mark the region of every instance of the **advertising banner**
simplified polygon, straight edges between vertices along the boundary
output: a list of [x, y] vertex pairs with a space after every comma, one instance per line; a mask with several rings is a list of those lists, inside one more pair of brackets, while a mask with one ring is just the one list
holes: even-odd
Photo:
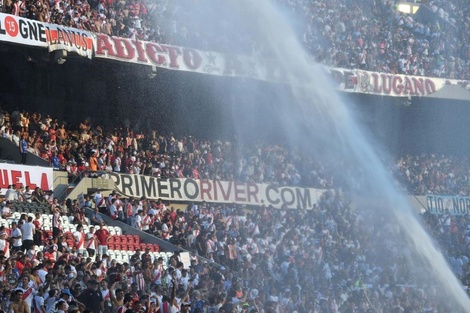
[[[152, 66], [173, 70], [201, 73], [222, 76], [230, 76], [259, 78], [265, 80], [271, 80], [267, 73], [257, 73], [259, 66], [250, 58], [242, 56], [222, 54], [217, 52], [205, 51], [177, 46], [169, 45], [118, 37], [112, 37], [102, 34], [96, 34], [95, 57]], [[274, 78], [274, 71], [272, 75]]]
[[55, 24], [44, 23], [37, 21], [19, 17], [12, 15], [0, 13], [0, 41], [3, 41], [12, 43], [44, 48], [48, 48], [50, 52], [58, 50], [64, 50], [75, 53], [81, 56], [91, 59], [93, 55], [93, 33], [73, 28], [60, 26]]
[[399, 97], [418, 96], [420, 97], [430, 95], [441, 89], [446, 85], [446, 79], [424, 77], [393, 74], [380, 73], [357, 70], [357, 82], [355, 90], [356, 92]]
[[[158, 68], [199, 73], [222, 76], [243, 77], [274, 82], [286, 82], [285, 74], [288, 70], [285, 65], [263, 56], [247, 56], [231, 54], [227, 54], [143, 41], [126, 38], [112, 37], [102, 34], [96, 34], [95, 51], [95, 57], [151, 66]], [[464, 97], [470, 98], [470, 82], [446, 79], [373, 72], [353, 69], [333, 68], [318, 65], [318, 70], [326, 72], [331, 78], [337, 90], [349, 92], [398, 97], [420, 97], [432, 95], [448, 86], [458, 86], [467, 91], [468, 95], [464, 92]], [[462, 94], [457, 97], [462, 99]]]
[[29, 166], [13, 164], [4, 163], [0, 163], [0, 183], [1, 193], [4, 194], [9, 185], [16, 185], [29, 186], [33, 191], [37, 186], [44, 190], [48, 190], [52, 189], [53, 179], [53, 168], [34, 166]]
[[47, 31], [46, 24], [38, 21], [22, 18], [12, 15], [0, 13], [0, 41], [30, 46], [46, 48], [48, 46], [47, 41]]
[[470, 197], [459, 196], [439, 195], [426, 195], [426, 199], [427, 207], [428, 212], [432, 214], [440, 214], [449, 213], [452, 215], [465, 215], [470, 213]]
[[174, 201], [192, 201], [199, 202], [203, 201], [217, 203], [233, 203], [249, 205], [271, 205], [276, 208], [281, 208], [284, 204], [289, 208], [311, 209], [314, 204], [317, 204], [321, 196], [326, 190], [310, 188], [281, 186], [282, 187], [265, 184], [261, 184], [229, 181], [198, 180], [183, 178], [176, 178], [164, 179], [141, 175], [130, 174], [108, 173], [108, 174], [115, 184], [117, 191], [127, 197], [154, 199], [160, 199]]
[[[91, 59], [94, 57], [150, 66], [164, 69], [190, 72], [220, 76], [241, 77], [266, 81], [283, 83], [287, 82], [286, 73], [290, 72], [285, 63], [274, 60], [259, 54], [245, 55], [207, 51], [128, 38], [113, 37], [103, 34], [97, 34], [86, 31], [53, 24], [45, 23], [0, 13], [0, 41], [31, 46], [46, 48], [50, 51], [63, 50]], [[337, 90], [348, 92], [397, 97], [430, 97], [466, 100], [470, 99], [470, 81], [373, 72], [354, 69], [333, 68], [319, 65], [315, 68], [328, 74]], [[304, 82], [299, 78], [299, 85]]]

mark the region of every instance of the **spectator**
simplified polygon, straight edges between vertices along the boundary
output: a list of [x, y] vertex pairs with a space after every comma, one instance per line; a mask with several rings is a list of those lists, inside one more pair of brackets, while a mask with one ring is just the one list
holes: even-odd
[[6, 203], [4, 207], [2, 209], [2, 218], [5, 219], [6, 219], [12, 216], [13, 214], [13, 213], [11, 209], [11, 201], [6, 201]]
[[93, 210], [93, 212], [90, 217], [91, 224], [94, 225], [100, 225], [104, 223], [105, 223], [99, 212], [99, 210], [96, 206]]
[[23, 224], [21, 228], [22, 236], [22, 241], [23, 245], [22, 249], [23, 251], [27, 251], [31, 249], [32, 248], [34, 244], [34, 240], [33, 240], [35, 232], [35, 227], [33, 223], [33, 219], [31, 216], [27, 216], [27, 221]]
[[21, 137], [20, 143], [19, 144], [19, 148], [21, 156], [21, 164], [26, 164], [27, 160], [28, 151], [29, 147], [28, 143], [26, 139], [26, 135], [23, 134]]
[[95, 233], [98, 243], [98, 249], [97, 253], [100, 255], [107, 254], [108, 252], [108, 243], [110, 235], [110, 234], [106, 227], [106, 225], [104, 222], [100, 224], [100, 227]]
[[22, 233], [20, 229], [19, 227], [18, 229], [17, 223], [13, 221], [11, 224], [11, 233], [10, 238], [13, 240], [12, 245], [12, 251], [17, 252], [22, 250]]

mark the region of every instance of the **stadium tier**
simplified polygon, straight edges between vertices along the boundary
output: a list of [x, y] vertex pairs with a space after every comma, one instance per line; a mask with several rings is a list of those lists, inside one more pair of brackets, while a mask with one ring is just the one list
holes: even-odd
[[0, 294], [0, 312], [17, 313], [407, 313], [467, 313], [470, 306], [470, 161], [469, 157], [470, 75], [469, 9], [468, 0], [398, 2], [385, 0], [239, 0], [235, 1], [119, 0], [2, 0], [0, 20], [0, 69], [4, 78], [0, 87]]

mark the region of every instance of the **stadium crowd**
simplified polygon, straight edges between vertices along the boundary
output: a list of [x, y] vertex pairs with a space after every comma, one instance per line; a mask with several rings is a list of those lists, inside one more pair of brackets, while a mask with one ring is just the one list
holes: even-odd
[[[176, 138], [171, 134], [167, 136], [154, 131], [146, 133], [135, 133], [127, 128], [116, 128], [106, 131], [99, 125], [95, 125], [89, 120], [83, 121], [77, 128], [67, 127], [56, 119], [36, 112], [30, 113], [18, 110], [11, 112], [4, 111], [0, 116], [0, 135], [10, 140], [20, 147], [25, 146], [28, 151], [47, 160], [54, 169], [67, 171], [71, 180], [86, 172], [105, 171], [147, 175], [165, 178], [186, 178], [263, 183], [278, 185], [297, 186], [320, 188], [332, 188], [339, 185], [333, 165], [309, 155], [307, 156], [279, 145], [257, 144], [250, 146], [241, 146], [235, 142], [200, 140], [191, 136]], [[408, 193], [416, 195], [435, 194], [470, 195], [470, 162], [467, 157], [462, 157], [431, 154], [397, 156], [396, 160], [387, 163], [390, 171], [401, 188]]]
[[[119, 264], [103, 251], [88, 251], [64, 244], [62, 228], [57, 223], [51, 237], [41, 236], [40, 220], [24, 217], [10, 225], [11, 229], [0, 228], [0, 310], [11, 313], [34, 313], [231, 312], [319, 312], [323, 313], [454, 312], [449, 301], [439, 298], [440, 286], [420, 284], [403, 264], [403, 247], [388, 247], [395, 255], [383, 261], [383, 250], [372, 249], [373, 242], [385, 242], [387, 238], [376, 238], [358, 213], [340, 195], [325, 191], [320, 202], [310, 210], [275, 210], [269, 207], [246, 208], [236, 205], [190, 203], [185, 210], [174, 210], [170, 203], [145, 199], [124, 199], [114, 192], [107, 196], [99, 192], [88, 197], [86, 204], [130, 225], [192, 252], [190, 268], [185, 268], [178, 252], [168, 260], [153, 257], [146, 251], [137, 250], [128, 263]], [[243, 147], [234, 142], [200, 140], [189, 136], [180, 138], [155, 132], [135, 133], [129, 128], [104, 129], [87, 119], [74, 129], [53, 117], [18, 110], [0, 113], [1, 136], [15, 142], [22, 154], [22, 163], [27, 164], [29, 152], [49, 161], [55, 170], [66, 170], [72, 180], [85, 172], [106, 171], [151, 175], [157, 177], [187, 177], [327, 188], [336, 186], [334, 167], [281, 146], [258, 144], [251, 147]], [[469, 7], [465, 0], [423, 2], [432, 12], [430, 21], [419, 20], [395, 10], [393, 1], [279, 1], [307, 21], [300, 38], [317, 59], [327, 65], [387, 72], [464, 79], [470, 79]], [[121, 0], [56, 0], [3, 0], [3, 11], [28, 18], [119, 36], [226, 52], [228, 38], [216, 38], [221, 34], [202, 33], [181, 3], [175, 1]], [[469, 159], [430, 155], [400, 157], [389, 167], [403, 188], [413, 194], [469, 194]], [[470, 222], [467, 216], [422, 215], [431, 235], [445, 247], [443, 251], [456, 276], [464, 286], [470, 286], [469, 250]], [[86, 221], [75, 199], [60, 205], [53, 196], [40, 190], [20, 190], [9, 192], [2, 210], [2, 219], [11, 217], [11, 203], [19, 201], [36, 202], [50, 206], [52, 216], [71, 215], [79, 233], [84, 234], [80, 225]], [[99, 214], [93, 213], [89, 218], [96, 228], [105, 229]]]
[[[284, 147], [273, 145], [255, 145], [251, 147], [241, 147], [233, 142], [199, 140], [190, 136], [176, 139], [172, 134], [165, 136], [154, 131], [145, 134], [133, 132], [127, 128], [120, 128], [105, 130], [89, 121], [84, 121], [76, 128], [67, 127], [49, 116], [42, 116], [38, 113], [30, 114], [16, 110], [10, 113], [5, 112], [1, 132], [2, 137], [10, 139], [19, 147], [23, 139], [29, 153], [33, 153], [49, 161], [53, 168], [59, 170], [67, 170], [71, 178], [76, 177], [83, 171], [109, 171], [149, 175], [157, 177], [188, 177], [199, 179], [232, 180], [270, 183], [295, 186], [300, 184], [327, 188], [332, 186], [333, 179], [325, 164], [321, 166], [310, 158], [307, 163], [301, 160], [301, 156], [292, 153]], [[307, 174], [300, 176], [300, 171]]]
[[[192, 203], [184, 210], [176, 210], [168, 203], [143, 199], [124, 199], [114, 192], [107, 196], [99, 192], [87, 198], [86, 207], [100, 209], [111, 217], [193, 252], [191, 268], [183, 268], [178, 253], [168, 261], [153, 259], [147, 252], [137, 251], [128, 264], [118, 264], [102, 253], [92, 254], [63, 244], [59, 226], [50, 238], [31, 239], [31, 223], [39, 231], [38, 219], [28, 221], [26, 216], [7, 230], [0, 230], [0, 258], [3, 293], [2, 308], [11, 312], [25, 312], [25, 307], [47, 313], [62, 311], [122, 313], [129, 309], [135, 312], [197, 312], [405, 312], [454, 312], [437, 299], [438, 286], [427, 287], [417, 284], [402, 265], [399, 253], [384, 264], [380, 252], [371, 248], [371, 243], [381, 239], [373, 238], [360, 216], [340, 196], [326, 191], [319, 204], [310, 210], [277, 210], [267, 207], [246, 209], [236, 205]], [[16, 110], [1, 114], [1, 134], [19, 146], [25, 141], [26, 153], [35, 153], [47, 159], [54, 168], [68, 171], [72, 178], [82, 172], [102, 170], [153, 175], [163, 177], [182, 177], [248, 180], [281, 184], [305, 184], [318, 187], [334, 187], [334, 179], [327, 175], [326, 166], [310, 161], [304, 164], [295, 160], [306, 160], [279, 146], [261, 146], [251, 149], [239, 147], [233, 143], [201, 141], [191, 137], [179, 139], [172, 136], [135, 134], [128, 129], [105, 130], [85, 120], [75, 129], [69, 129], [53, 117]], [[468, 195], [468, 160], [429, 155], [400, 157], [391, 167], [404, 188], [413, 193], [450, 193]], [[465, 286], [469, 286], [468, 245], [470, 241], [469, 221], [467, 217], [445, 214], [441, 216], [423, 215], [431, 234], [446, 248], [444, 252], [456, 275]], [[60, 205], [48, 192], [12, 189], [5, 200], [38, 202], [52, 206], [51, 214], [71, 215], [80, 232], [84, 231], [79, 225], [87, 221], [75, 200]], [[294, 181], [290, 173], [316, 172], [315, 180], [307, 181], [300, 174]], [[9, 218], [11, 204], [6, 203], [2, 209], [2, 218]], [[97, 214], [91, 214], [90, 221], [101, 228], [102, 222]], [[259, 167], [277, 169], [270, 176]], [[403, 251], [396, 246], [390, 251]]]
[[[404, 14], [397, 10], [396, 1], [384, 0], [344, 1], [340, 0], [330, 1], [305, 1], [277, 0], [280, 4], [295, 15], [299, 37], [317, 60], [329, 66], [369, 70], [382, 72], [470, 80], [470, 44], [468, 34], [470, 30], [469, 9], [467, 0], [445, 0], [420, 1], [427, 8], [423, 14], [417, 15]], [[264, 48], [254, 43], [256, 35], [247, 36], [245, 26], [233, 30], [231, 25], [239, 25], [223, 19], [215, 19], [216, 25], [208, 25], [208, 19], [202, 20], [190, 12], [197, 7], [190, 3], [164, 0], [157, 1], [143, 0], [61, 0], [53, 1], [31, 0], [3, 0], [3, 12], [38, 20], [110, 35], [231, 53], [262, 52]], [[211, 3], [211, 7], [222, 10], [217, 3]]]
[[[247, 209], [240, 206], [202, 203], [190, 203], [184, 211], [171, 209], [162, 202], [145, 199], [122, 199], [113, 191], [108, 197], [97, 192], [89, 206], [99, 208], [102, 196], [108, 212], [119, 202], [125, 207], [122, 219], [130, 221], [143, 231], [155, 234], [175, 245], [191, 251], [190, 266], [185, 268], [178, 252], [167, 260], [152, 257], [149, 251], [136, 250], [128, 263], [120, 264], [98, 249], [79, 249], [81, 237], [88, 240], [99, 234], [90, 230], [91, 237], [85, 237], [82, 226], [76, 220], [75, 245], [70, 247], [63, 243], [63, 234], [58, 224], [51, 237], [42, 239], [42, 250], [35, 246], [35, 231], [41, 230], [40, 220], [25, 216], [11, 226], [11, 230], [0, 228], [0, 286], [3, 296], [0, 307], [7, 312], [84, 312], [88, 313], [175, 312], [368, 312], [460, 312], [452, 307], [452, 302], [439, 298], [441, 286], [415, 280], [403, 262], [407, 250], [399, 246], [388, 246], [386, 251], [394, 251], [384, 259], [384, 250], [373, 248], [376, 242], [390, 242], [376, 233], [346, 201], [333, 192], [325, 192], [319, 203], [310, 210], [278, 210], [265, 206]], [[444, 252], [455, 274], [465, 287], [470, 284], [468, 245], [470, 241], [469, 221], [467, 216], [452, 216], [445, 214], [441, 216], [425, 215], [423, 220], [432, 235], [446, 248]], [[105, 228], [94, 212], [90, 217], [90, 221]], [[11, 204], [7, 203], [1, 211], [7, 213]], [[145, 227], [141, 221], [146, 219], [153, 221]], [[52, 206], [54, 216], [61, 213]]]

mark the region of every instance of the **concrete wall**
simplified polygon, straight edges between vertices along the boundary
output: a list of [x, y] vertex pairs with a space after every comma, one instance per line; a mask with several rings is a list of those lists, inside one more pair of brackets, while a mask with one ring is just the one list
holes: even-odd
[[[0, 138], [0, 159], [13, 162], [17, 164], [21, 164], [21, 155], [19, 151], [19, 147], [9, 140], [5, 138]], [[27, 158], [27, 164], [30, 165], [44, 166], [47, 167], [49, 166], [49, 162], [35, 155], [30, 153]]]

